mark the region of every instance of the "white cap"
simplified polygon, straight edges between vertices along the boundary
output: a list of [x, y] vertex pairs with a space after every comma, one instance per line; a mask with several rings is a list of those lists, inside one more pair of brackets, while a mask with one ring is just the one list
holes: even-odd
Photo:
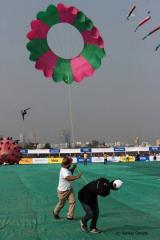
[[122, 187], [123, 183], [121, 180], [117, 179], [118, 180], [114, 180], [113, 183], [113, 187], [116, 189], [118, 189]]

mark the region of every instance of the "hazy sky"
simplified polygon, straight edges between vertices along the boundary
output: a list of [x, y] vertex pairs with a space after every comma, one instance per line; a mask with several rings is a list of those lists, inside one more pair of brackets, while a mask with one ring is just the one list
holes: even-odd
[[[151, 0], [148, 5], [146, 0], [139, 0], [135, 1], [127, 0], [63, 0], [63, 3], [69, 6], [74, 5], [94, 21], [94, 25], [98, 27], [105, 42], [105, 49], [107, 54], [102, 62], [102, 66], [95, 73], [92, 77], [86, 78], [79, 84], [74, 83], [71, 87], [72, 110], [73, 116], [74, 136], [75, 140], [91, 140], [96, 139], [108, 142], [117, 141], [133, 142], [133, 139], [138, 136], [151, 142], [160, 137], [160, 50], [155, 53], [154, 50], [157, 44], [160, 43], [160, 31], [143, 41], [142, 37], [151, 30], [160, 24], [160, 0]], [[27, 32], [29, 32], [31, 20], [35, 19], [37, 12], [46, 9], [48, 5], [52, 3], [56, 5], [60, 1], [34, 0], [1, 0], [0, 17], [0, 133], [7, 136], [18, 137], [19, 133], [29, 133], [31, 132], [39, 137], [41, 142], [49, 141], [54, 143], [59, 141], [59, 134], [62, 129], [71, 129], [70, 122], [68, 88], [65, 83], [56, 83], [44, 77], [41, 71], [37, 71], [34, 67], [34, 62], [29, 61], [29, 53], [25, 46], [28, 41], [26, 37]], [[134, 30], [138, 22], [147, 15], [147, 10], [151, 10], [152, 20], [135, 34]], [[129, 9], [134, 3], [138, 6], [134, 17], [127, 21], [126, 16]], [[20, 110], [28, 107], [32, 107], [24, 122], [21, 120]], [[73, 41], [75, 46], [78, 41]]]

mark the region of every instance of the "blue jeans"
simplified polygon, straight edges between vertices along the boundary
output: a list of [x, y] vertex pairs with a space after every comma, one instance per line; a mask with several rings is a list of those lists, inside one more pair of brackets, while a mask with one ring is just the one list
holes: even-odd
[[97, 221], [99, 216], [99, 211], [98, 204], [93, 204], [95, 205], [91, 206], [82, 202], [81, 203], [81, 204], [85, 212], [85, 216], [82, 219], [83, 224], [86, 225], [87, 225], [87, 223], [91, 218], [90, 229], [92, 229], [96, 228]]

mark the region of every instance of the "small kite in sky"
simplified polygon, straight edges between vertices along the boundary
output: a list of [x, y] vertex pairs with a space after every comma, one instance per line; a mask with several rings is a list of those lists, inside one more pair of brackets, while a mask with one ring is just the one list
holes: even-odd
[[24, 118], [27, 113], [28, 110], [32, 108], [31, 107], [23, 110], [21, 110], [21, 113], [23, 121], [24, 121]]
[[127, 19], [128, 21], [130, 17], [135, 15], [132, 13], [134, 12], [136, 8], [135, 4], [130, 10], [127, 16]]
[[155, 51], [156, 51], [160, 48], [160, 44], [156, 46]]
[[142, 26], [146, 23], [151, 19], [151, 16], [148, 16], [146, 17], [140, 21], [135, 30], [135, 32]]
[[157, 27], [151, 31], [146, 35], [142, 38], [144, 40], [151, 35], [159, 30], [160, 30], [160, 26]]

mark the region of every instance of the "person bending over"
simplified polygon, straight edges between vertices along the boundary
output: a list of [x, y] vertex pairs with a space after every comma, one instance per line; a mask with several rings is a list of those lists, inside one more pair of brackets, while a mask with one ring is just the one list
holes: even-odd
[[[92, 233], [99, 233], [102, 231], [101, 230], [97, 228], [97, 223], [99, 215], [98, 199], [97, 198], [98, 195], [104, 197], [109, 195], [110, 194], [110, 190], [117, 190], [122, 186], [123, 182], [120, 180], [114, 180], [110, 182], [108, 179], [104, 178], [100, 178], [96, 180], [89, 183], [82, 188], [78, 193], [78, 198], [85, 212], [85, 216], [80, 220], [80, 224], [82, 231], [86, 232], [90, 231]], [[88, 231], [87, 223], [90, 219], [91, 220], [90, 227]]]

